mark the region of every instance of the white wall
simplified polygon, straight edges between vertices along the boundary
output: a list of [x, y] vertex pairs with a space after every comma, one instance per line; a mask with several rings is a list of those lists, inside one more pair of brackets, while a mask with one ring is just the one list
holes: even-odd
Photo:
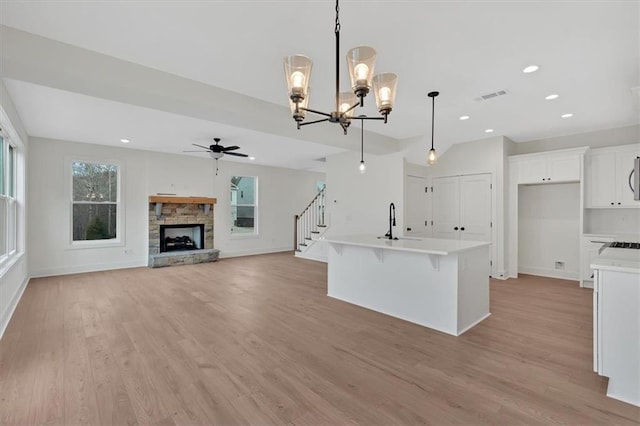
[[523, 154], [581, 147], [588, 146], [592, 148], [631, 144], [640, 142], [640, 125], [634, 125], [585, 133], [561, 136], [557, 137], [518, 143], [515, 145], [513, 154]]
[[[182, 196], [201, 196], [216, 197], [218, 201], [214, 211], [214, 247], [221, 250], [221, 257], [287, 250], [293, 249], [293, 215], [303, 209], [315, 194], [316, 181], [325, 179], [323, 174], [224, 161], [219, 161], [220, 174], [215, 177], [215, 162], [210, 159], [88, 144], [33, 138], [28, 166], [31, 185], [29, 192], [29, 241], [31, 246], [30, 267], [32, 276], [42, 276], [147, 265], [148, 250], [148, 196], [158, 193], [172, 193]], [[124, 245], [118, 247], [82, 249], [70, 248], [70, 209], [67, 169], [71, 158], [118, 161], [123, 165]], [[259, 181], [259, 236], [234, 238], [230, 234], [230, 176], [235, 175], [257, 176]]]
[[12, 314], [27, 284], [28, 278], [28, 265], [29, 255], [25, 237], [26, 227], [26, 187], [27, 183], [25, 167], [28, 156], [29, 140], [26, 132], [14, 106], [4, 85], [0, 79], [0, 124], [11, 136], [12, 141], [17, 145], [17, 198], [18, 202], [17, 215], [18, 226], [17, 233], [17, 247], [18, 257], [11, 260], [9, 264], [0, 269], [0, 338], [4, 332]]
[[404, 160], [401, 153], [382, 156], [366, 154], [364, 159], [366, 164], [366, 173], [362, 174], [358, 171], [360, 159], [360, 153], [350, 151], [327, 157], [326, 164], [326, 176], [327, 188], [326, 198], [329, 226], [326, 235], [366, 234], [383, 235], [388, 231], [389, 206], [392, 201], [396, 207], [396, 226], [392, 231], [397, 235], [402, 235], [403, 225], [403, 198]]
[[[580, 264], [580, 183], [567, 183], [565, 184], [537, 185], [519, 185], [518, 206], [518, 272], [523, 273], [552, 277], [578, 280]], [[564, 262], [564, 269], [555, 269], [555, 261]]]

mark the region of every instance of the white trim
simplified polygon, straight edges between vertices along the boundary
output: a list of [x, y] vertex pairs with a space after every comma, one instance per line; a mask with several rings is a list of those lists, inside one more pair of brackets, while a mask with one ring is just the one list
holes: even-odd
[[[234, 206], [237, 207], [254, 207], [254, 221], [253, 232], [249, 233], [233, 233], [233, 221], [231, 227], [229, 230], [229, 235], [230, 239], [260, 238], [259, 229], [259, 198], [260, 194], [259, 189], [259, 177], [254, 175], [248, 175], [234, 174], [231, 178], [235, 177], [248, 178], [253, 178], [254, 182], [254, 204], [236, 204], [229, 202], [229, 219], [232, 219], [231, 215]], [[231, 179], [229, 179], [229, 195], [233, 189]]]
[[545, 277], [561, 279], [576, 281], [579, 281], [579, 273], [576, 271], [565, 271], [547, 268], [534, 267], [530, 267], [519, 265], [518, 268], [518, 272], [521, 274], [525, 274]]
[[461, 335], [467, 331], [474, 327], [478, 324], [483, 321], [490, 316], [491, 316], [491, 311], [484, 316], [471, 324], [458, 332], [459, 333], [455, 336], [459, 336]]
[[259, 249], [250, 249], [231, 251], [227, 250], [220, 252], [219, 258], [226, 258], [246, 256], [252, 255], [265, 254], [284, 252], [293, 252], [293, 248], [290, 246], [286, 247], [279, 247]]
[[0, 313], [0, 341], [8, 325], [18, 304], [25, 290], [30, 279], [29, 275], [25, 277], [23, 281], [15, 293], [12, 297], [4, 312]]
[[106, 271], [110, 270], [123, 269], [148, 266], [145, 258], [141, 260], [124, 262], [113, 262], [101, 264], [92, 264], [67, 267], [48, 268], [32, 271], [31, 278], [36, 278], [54, 276], [91, 272]]

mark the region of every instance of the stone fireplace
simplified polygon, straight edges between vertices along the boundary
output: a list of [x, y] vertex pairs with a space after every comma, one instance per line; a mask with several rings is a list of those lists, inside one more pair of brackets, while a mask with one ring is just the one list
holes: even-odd
[[217, 260], [220, 252], [213, 248], [213, 207], [216, 202], [216, 198], [196, 197], [149, 196], [149, 259], [148, 266], [153, 268], [159, 267], [210, 262]]

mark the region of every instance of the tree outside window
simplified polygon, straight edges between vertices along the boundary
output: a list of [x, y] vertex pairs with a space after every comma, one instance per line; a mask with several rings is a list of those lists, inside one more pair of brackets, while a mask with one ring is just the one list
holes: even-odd
[[72, 229], [73, 241], [98, 240], [113, 240], [117, 238], [118, 226], [119, 180], [119, 166], [112, 164], [73, 161], [72, 166]]

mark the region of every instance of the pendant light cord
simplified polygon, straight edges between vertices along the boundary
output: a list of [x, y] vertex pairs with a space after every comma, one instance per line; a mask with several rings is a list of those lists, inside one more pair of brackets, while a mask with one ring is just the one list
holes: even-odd
[[361, 163], [364, 163], [363, 156], [363, 150], [364, 132], [364, 121], [365, 120], [361, 119]]
[[434, 125], [435, 107], [435, 96], [433, 96], [432, 99], [432, 143], [431, 148], [433, 151], [434, 147]]
[[335, 98], [336, 112], [339, 112], [339, 102], [340, 80], [339, 58], [340, 44], [340, 29], [341, 27], [339, 19], [339, 0], [336, 0], [336, 4], [335, 11], [336, 9], [335, 30], [334, 28], [336, 43], [336, 79]]

